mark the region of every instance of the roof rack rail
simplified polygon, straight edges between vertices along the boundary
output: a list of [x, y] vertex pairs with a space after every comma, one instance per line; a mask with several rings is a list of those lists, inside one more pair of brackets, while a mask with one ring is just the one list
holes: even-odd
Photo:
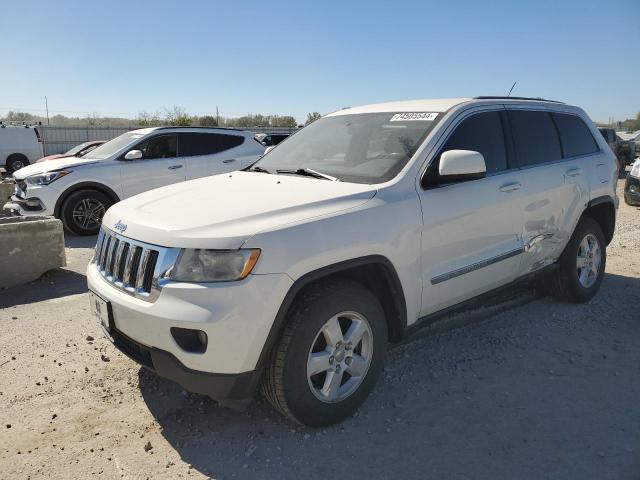
[[19, 127], [23, 127], [27, 128], [31, 127], [42, 126], [42, 122], [40, 121], [26, 122], [28, 121], [0, 121], [0, 128], [4, 128], [8, 126]]
[[[247, 129], [229, 127], [204, 126], [203, 126], [161, 126], [156, 128], [157, 130], [166, 129], [213, 129], [220, 130], [241, 131], [249, 130]], [[145, 128], [144, 126], [140, 128]]]
[[540, 101], [562, 104], [566, 103], [559, 101], [546, 99], [539, 97], [531, 97], [509, 96], [477, 96], [473, 99], [504, 99], [523, 100]]

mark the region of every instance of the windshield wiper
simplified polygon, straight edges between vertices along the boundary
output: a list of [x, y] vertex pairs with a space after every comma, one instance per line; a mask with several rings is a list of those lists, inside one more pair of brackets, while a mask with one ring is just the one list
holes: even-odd
[[333, 181], [341, 181], [337, 178], [329, 175], [318, 171], [307, 168], [300, 168], [294, 170], [284, 169], [280, 169], [276, 170], [277, 173], [294, 174], [313, 177]]
[[254, 166], [250, 168], [249, 167], [248, 171], [251, 171], [263, 173], [272, 174], [272, 172], [262, 167], [258, 166]]

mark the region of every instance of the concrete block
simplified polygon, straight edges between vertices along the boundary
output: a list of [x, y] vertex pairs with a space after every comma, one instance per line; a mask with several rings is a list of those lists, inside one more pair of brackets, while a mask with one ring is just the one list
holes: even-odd
[[0, 218], [0, 288], [4, 288], [19, 285], [37, 279], [46, 272], [53, 269], [66, 266], [63, 226], [61, 221], [52, 217], [43, 216], [33, 217], [17, 217]]
[[4, 205], [7, 201], [13, 194], [15, 189], [15, 183], [12, 181], [2, 181], [0, 184], [0, 214]]

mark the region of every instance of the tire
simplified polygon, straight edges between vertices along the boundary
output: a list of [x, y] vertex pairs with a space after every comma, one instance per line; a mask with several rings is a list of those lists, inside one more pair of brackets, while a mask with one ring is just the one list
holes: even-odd
[[[305, 290], [293, 304], [287, 315], [287, 323], [279, 343], [273, 350], [262, 384], [262, 391], [274, 408], [293, 421], [313, 427], [327, 426], [339, 422], [353, 414], [364, 401], [374, 386], [383, 367], [386, 355], [387, 341], [387, 326], [383, 309], [375, 296], [359, 283], [344, 278], [317, 284]], [[330, 369], [311, 376], [307, 375], [312, 353], [326, 360]], [[342, 348], [332, 348], [323, 330], [323, 326], [335, 333], [335, 329], [326, 326], [339, 326], [344, 337], [333, 337], [344, 341]], [[366, 330], [360, 342], [349, 347], [349, 327], [357, 325], [362, 331]], [[334, 383], [338, 388], [327, 388], [326, 392], [336, 392], [336, 397], [323, 394], [322, 386], [332, 385], [330, 379], [342, 378], [342, 384]], [[362, 374], [351, 376], [351, 372], [356, 371]]]
[[[60, 212], [60, 217], [66, 229], [72, 233], [83, 236], [94, 235], [98, 233], [103, 215], [109, 207], [113, 203], [109, 197], [100, 191], [94, 190], [79, 190], [69, 195], [63, 203]], [[82, 215], [88, 208], [91, 209], [90, 218]]]
[[26, 156], [19, 154], [12, 154], [7, 158], [5, 166], [7, 173], [12, 173], [30, 164], [30, 163]]
[[[583, 303], [588, 301], [595, 295], [599, 288], [603, 278], [606, 265], [606, 242], [600, 225], [593, 219], [589, 217], [584, 217], [577, 226], [558, 263], [558, 269], [550, 279], [550, 292], [559, 299], [575, 303]], [[585, 241], [590, 245], [593, 241], [597, 242], [597, 248], [599, 252], [599, 263], [598, 254], [594, 253], [593, 259], [587, 260], [593, 267], [586, 278], [583, 274], [585, 270], [578, 268], [578, 256], [585, 257]]]

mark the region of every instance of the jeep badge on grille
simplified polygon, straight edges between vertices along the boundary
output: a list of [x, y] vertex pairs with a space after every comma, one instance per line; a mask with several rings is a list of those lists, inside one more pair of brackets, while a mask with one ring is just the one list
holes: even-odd
[[118, 230], [120, 233], [124, 233], [127, 228], [127, 225], [121, 222], [123, 221], [119, 220], [118, 220], [116, 224], [114, 225], [114, 229]]

